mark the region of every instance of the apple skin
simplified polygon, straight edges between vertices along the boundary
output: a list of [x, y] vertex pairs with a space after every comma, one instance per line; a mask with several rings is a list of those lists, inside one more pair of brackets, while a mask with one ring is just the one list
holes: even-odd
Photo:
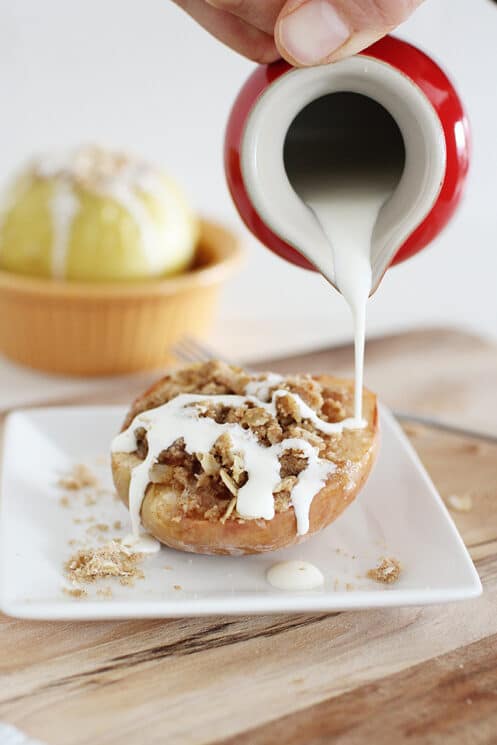
[[[166, 277], [186, 270], [192, 262], [198, 238], [198, 222], [177, 185], [161, 172], [158, 178], [159, 188], [152, 193], [133, 189], [132, 197], [139, 206], [154, 237], [152, 259], [145, 249], [142, 227], [124, 204], [108, 195], [76, 182], [69, 184], [76, 206], [67, 235], [63, 271], [59, 279], [94, 282], [139, 280], [151, 277]], [[44, 177], [29, 169], [18, 177], [7, 192], [0, 230], [0, 269], [18, 274], [47, 278], [54, 278], [52, 255], [55, 234], [53, 208], [53, 201], [62, 179], [60, 175]]]

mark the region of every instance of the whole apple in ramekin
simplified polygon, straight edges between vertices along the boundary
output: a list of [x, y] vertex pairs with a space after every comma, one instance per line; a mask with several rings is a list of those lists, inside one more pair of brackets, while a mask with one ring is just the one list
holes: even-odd
[[66, 154], [37, 158], [13, 180], [4, 198], [0, 228], [0, 351], [12, 359], [32, 367], [57, 372], [88, 375], [121, 373], [161, 366], [170, 359], [170, 346], [184, 335], [202, 335], [210, 325], [220, 284], [232, 271], [241, 253], [236, 237], [220, 226], [197, 218], [178, 186], [160, 169], [137, 158], [90, 145]]

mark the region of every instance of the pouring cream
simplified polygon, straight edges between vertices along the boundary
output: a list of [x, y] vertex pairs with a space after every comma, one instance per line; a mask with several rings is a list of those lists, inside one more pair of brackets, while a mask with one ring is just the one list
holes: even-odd
[[[285, 140], [284, 163], [288, 179], [295, 193], [310, 213], [310, 220], [314, 222], [314, 234], [305, 235], [302, 240], [313, 242], [312, 261], [318, 270], [342, 295], [350, 308], [354, 325], [355, 377], [355, 419], [361, 419], [366, 315], [367, 302], [373, 287], [373, 248], [375, 229], [382, 209], [397, 187], [404, 168], [405, 150], [400, 130], [390, 114], [376, 102], [364, 96], [346, 92], [339, 92], [316, 100], [301, 111], [290, 126]], [[307, 244], [301, 248], [306, 253]]]
[[354, 327], [355, 385], [355, 405], [354, 418], [359, 422], [362, 418], [362, 400], [367, 302], [372, 288], [371, 246], [374, 228], [381, 208], [390, 195], [396, 179], [396, 173], [382, 170], [378, 172], [365, 172], [335, 177], [331, 176], [327, 179], [311, 179], [306, 183], [299, 183], [299, 192], [303, 200], [312, 211], [323, 231], [329, 244], [329, 252], [320, 256], [316, 264], [321, 273], [340, 291], [351, 311]]

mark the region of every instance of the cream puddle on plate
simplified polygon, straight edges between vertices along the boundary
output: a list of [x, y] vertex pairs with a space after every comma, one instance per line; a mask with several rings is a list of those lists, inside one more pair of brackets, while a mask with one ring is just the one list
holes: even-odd
[[[11, 414], [6, 425], [2, 478], [0, 525], [0, 609], [11, 616], [41, 619], [91, 619], [195, 616], [213, 614], [249, 614], [338, 610], [437, 603], [473, 597], [481, 593], [480, 580], [452, 520], [407, 439], [386, 409], [381, 409], [382, 444], [378, 462], [362, 493], [334, 524], [305, 543], [269, 554], [234, 558], [199, 556], [164, 548], [145, 557], [141, 566], [146, 576], [131, 586], [121, 586], [118, 580], [103, 580], [88, 587], [87, 597], [79, 599], [64, 594], [63, 564], [74, 551], [67, 541], [85, 535], [89, 525], [81, 521], [89, 514], [85, 505], [63, 507], [60, 503], [61, 490], [54, 485], [59, 474], [82, 462], [94, 470], [104, 487], [111, 487], [109, 468], [100, 462], [126, 415], [123, 407], [70, 407], [26, 410]], [[287, 561], [309, 562], [323, 574], [324, 584], [312, 590], [288, 591], [274, 588], [266, 581], [266, 572], [276, 563]], [[129, 513], [110, 493], [104, 492], [91, 509], [94, 524], [118, 525], [105, 535], [105, 540], [116, 535], [123, 538], [130, 532]], [[367, 572], [377, 566], [382, 557], [394, 557], [404, 568], [398, 581], [390, 585], [379, 584], [366, 577]], [[97, 590], [111, 587], [110, 596]]]

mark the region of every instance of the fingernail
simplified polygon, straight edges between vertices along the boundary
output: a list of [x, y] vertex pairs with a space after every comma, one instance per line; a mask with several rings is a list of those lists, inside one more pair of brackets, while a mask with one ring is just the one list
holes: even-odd
[[295, 11], [284, 17], [279, 23], [279, 40], [281, 44], [295, 61], [304, 65], [313, 65], [324, 61], [346, 42], [352, 33], [342, 18], [327, 0], [310, 0]]

